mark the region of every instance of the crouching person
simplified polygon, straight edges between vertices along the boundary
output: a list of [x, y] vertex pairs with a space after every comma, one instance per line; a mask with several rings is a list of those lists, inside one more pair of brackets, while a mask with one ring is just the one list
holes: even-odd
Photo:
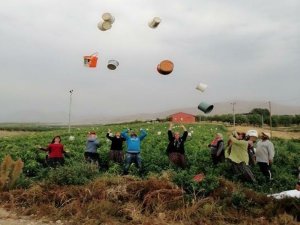
[[[125, 129], [121, 134], [122, 137], [126, 139], [127, 149], [126, 151], [124, 165], [124, 169], [123, 173], [124, 175], [128, 174], [128, 173], [131, 163], [134, 163], [137, 168], [139, 169], [139, 173], [143, 172], [142, 171], [142, 159], [140, 155], [141, 149], [141, 142], [147, 135], [146, 131], [142, 129], [141, 128], [141, 133], [138, 137], [136, 133], [137, 132], [131, 131], [133, 130]], [[130, 130], [130, 136], [128, 133]]]
[[211, 156], [213, 164], [216, 165], [219, 163], [224, 162], [225, 158], [224, 150], [224, 146], [223, 135], [221, 133], [217, 133], [214, 139], [208, 146], [210, 148], [211, 152]]

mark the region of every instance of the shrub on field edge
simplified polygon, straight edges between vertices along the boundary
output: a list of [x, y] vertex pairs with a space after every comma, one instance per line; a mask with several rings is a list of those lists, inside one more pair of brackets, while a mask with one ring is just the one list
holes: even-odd
[[44, 178], [46, 183], [50, 184], [65, 185], [82, 185], [89, 182], [93, 179], [98, 175], [99, 175], [99, 171], [98, 166], [97, 166], [93, 164], [89, 164], [84, 162], [79, 162], [81, 163], [62, 166], [55, 168], [49, 168], [48, 172], [45, 176]]

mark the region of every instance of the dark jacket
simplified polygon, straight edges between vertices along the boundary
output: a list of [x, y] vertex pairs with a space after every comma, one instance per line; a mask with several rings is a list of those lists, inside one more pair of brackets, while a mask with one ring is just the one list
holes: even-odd
[[221, 152], [224, 152], [224, 142], [223, 140], [219, 140], [217, 143], [217, 145], [215, 145], [209, 144], [209, 146], [211, 150], [211, 154], [218, 156], [219, 156], [223, 153]]
[[184, 143], [186, 140], [188, 133], [187, 131], [184, 131], [183, 135], [180, 137], [178, 141], [176, 141], [171, 130], [168, 130], [168, 134], [169, 142], [167, 149], [167, 154], [174, 152], [177, 152], [183, 154], [185, 153], [184, 147]]
[[122, 151], [123, 149], [123, 143], [126, 139], [120, 136], [118, 139], [116, 136], [111, 137], [111, 135], [110, 137], [108, 132], [106, 136], [106, 137], [113, 142], [111, 144], [110, 150], [117, 150]]

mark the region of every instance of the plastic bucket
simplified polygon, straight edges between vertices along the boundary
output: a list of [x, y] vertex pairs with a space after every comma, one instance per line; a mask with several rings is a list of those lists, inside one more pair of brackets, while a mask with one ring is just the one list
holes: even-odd
[[148, 23], [149, 27], [155, 29], [153, 28], [157, 28], [161, 21], [162, 20], [158, 17], [155, 17]]
[[202, 92], [204, 92], [208, 85], [207, 85], [203, 83], [199, 83], [196, 87], [196, 89]]
[[110, 22], [106, 21], [102, 22], [102, 21], [98, 23], [97, 26], [99, 30], [104, 31], [109, 30], [112, 26]]
[[161, 64], [158, 64], [157, 69], [157, 71], [161, 74], [166, 75], [170, 74], [173, 70], [174, 66], [173, 62], [172, 62], [168, 60], [164, 60], [159, 63]]
[[109, 60], [108, 63], [107, 67], [109, 68], [107, 69], [114, 70], [118, 67], [119, 63], [118, 61], [114, 60]]
[[97, 65], [98, 57], [98, 53], [95, 53], [89, 56], [84, 56], [84, 65], [87, 67], [95, 68]]
[[214, 106], [209, 104], [205, 102], [201, 102], [198, 106], [198, 109], [204, 112], [205, 113], [209, 113], [213, 110]]
[[105, 13], [102, 15], [102, 19], [105, 21], [110, 22], [108, 23], [113, 24], [115, 20], [115, 18], [109, 13]]

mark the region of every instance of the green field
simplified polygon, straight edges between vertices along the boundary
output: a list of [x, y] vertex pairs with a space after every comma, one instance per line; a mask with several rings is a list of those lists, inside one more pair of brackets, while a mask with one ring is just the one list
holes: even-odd
[[[132, 181], [136, 185], [141, 185], [136, 182], [150, 182], [153, 177], [160, 179], [167, 176], [168, 180], [184, 191], [185, 195], [186, 207], [192, 207], [192, 201], [202, 201], [201, 199], [213, 196], [215, 200], [211, 204], [224, 214], [225, 206], [230, 201], [230, 207], [237, 211], [237, 207], [241, 207], [243, 212], [239, 221], [243, 221], [243, 216], [250, 212], [252, 217], [257, 217], [263, 214], [265, 210], [259, 200], [255, 193], [275, 193], [294, 188], [297, 181], [298, 171], [300, 164], [300, 140], [294, 140], [272, 139], [275, 146], [276, 154], [272, 168], [274, 180], [270, 183], [266, 182], [256, 166], [253, 170], [258, 182], [253, 184], [240, 181], [230, 170], [230, 166], [226, 163], [221, 164], [217, 167], [213, 167], [210, 157], [210, 152], [207, 146], [213, 138], [216, 132], [222, 132], [224, 137], [228, 137], [228, 131], [223, 125], [205, 124], [195, 124], [185, 125], [192, 135], [188, 137], [185, 146], [188, 165], [185, 170], [178, 169], [169, 163], [166, 153], [166, 149], [168, 142], [167, 135], [168, 123], [131, 123], [131, 124], [83, 126], [73, 127], [70, 134], [65, 129], [61, 128], [54, 130], [44, 127], [42, 131], [33, 131], [16, 136], [6, 137], [0, 137], [0, 161], [9, 153], [13, 159], [21, 158], [24, 162], [23, 174], [17, 183], [16, 189], [25, 188], [32, 194], [32, 188], [36, 195], [36, 185], [42, 185], [45, 192], [49, 191], [48, 186], [57, 189], [57, 185], [63, 186], [68, 185], [75, 185], [84, 190], [95, 183], [104, 182], [107, 187], [123, 184], [124, 181], [127, 185]], [[110, 142], [105, 136], [108, 129], [114, 132], [123, 130], [125, 128], [130, 128], [136, 130], [143, 128], [147, 130], [148, 136], [142, 141], [143, 175], [139, 175], [135, 167], [131, 165], [130, 174], [134, 176], [130, 179], [122, 176], [122, 166], [109, 162], [108, 157]], [[66, 158], [65, 166], [56, 169], [44, 168], [42, 162], [45, 157], [45, 152], [38, 150], [37, 146], [46, 146], [55, 135], [61, 135], [65, 149], [69, 152]], [[85, 163], [83, 155], [85, 149], [86, 135], [89, 130], [96, 130], [101, 146], [99, 150], [101, 161], [101, 169], [99, 170], [94, 166]], [[193, 176], [201, 172], [206, 176], [203, 182], [197, 183], [192, 180]], [[271, 219], [281, 208], [276, 205], [271, 205], [268, 214]], [[229, 198], [227, 192], [233, 184], [234, 188]], [[75, 136], [74, 142], [69, 140], [69, 135]], [[137, 192], [141, 191], [146, 187], [140, 186]], [[247, 193], [249, 187], [254, 194]], [[173, 129], [182, 132], [178, 126]], [[22, 198], [21, 206], [25, 204]], [[227, 190], [222, 190], [225, 185]], [[157, 186], [162, 185], [158, 181]], [[67, 192], [69, 188], [63, 188]], [[19, 195], [17, 189], [15, 194]], [[269, 203], [269, 200], [262, 200]], [[141, 215], [146, 216], [142, 211]], [[184, 219], [183, 215], [179, 220]], [[162, 134], [158, 135], [159, 130]]]

